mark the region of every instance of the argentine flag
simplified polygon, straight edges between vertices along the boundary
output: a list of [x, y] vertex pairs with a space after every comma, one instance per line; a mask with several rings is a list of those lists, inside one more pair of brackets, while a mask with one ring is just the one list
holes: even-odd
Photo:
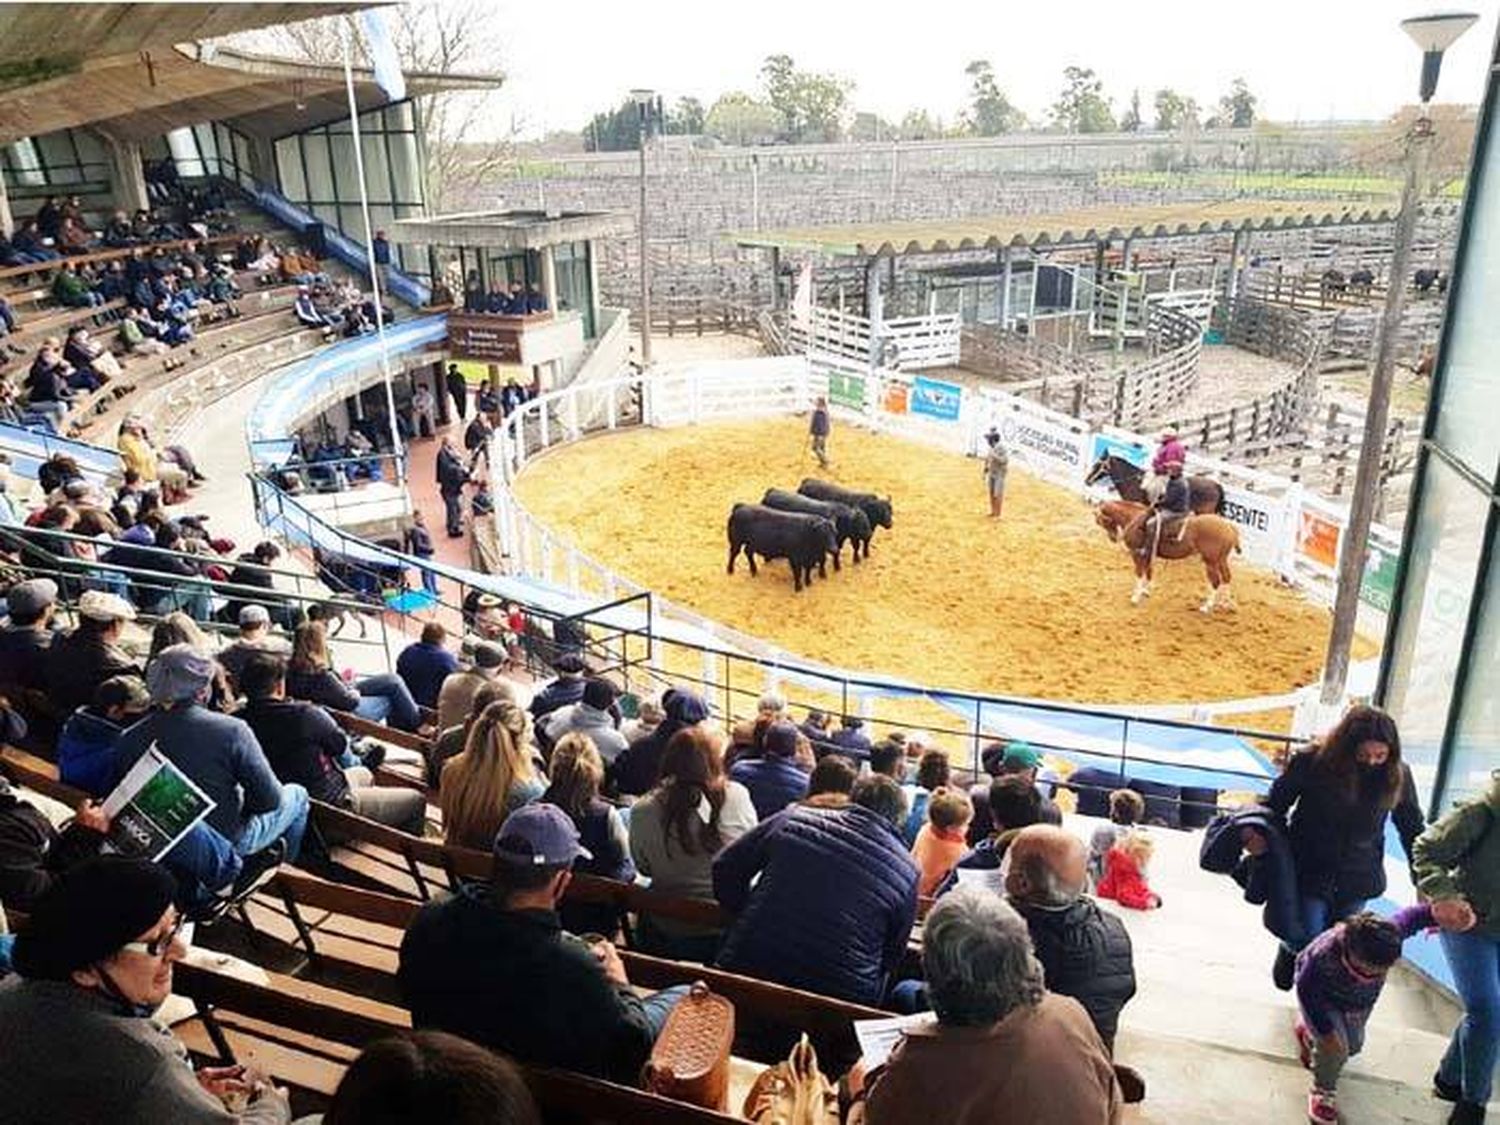
[[386, 10], [382, 8], [367, 8], [358, 13], [364, 37], [372, 59], [375, 81], [393, 103], [406, 98], [406, 89], [398, 55], [386, 21]]

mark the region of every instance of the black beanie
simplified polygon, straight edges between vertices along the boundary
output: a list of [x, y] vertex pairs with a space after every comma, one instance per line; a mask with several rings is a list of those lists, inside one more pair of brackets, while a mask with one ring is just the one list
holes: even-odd
[[13, 952], [14, 969], [22, 976], [30, 979], [68, 980], [71, 973], [106, 959], [155, 925], [172, 902], [177, 883], [165, 869], [146, 860], [107, 855], [91, 858], [70, 869], [36, 902], [25, 929], [18, 935]]

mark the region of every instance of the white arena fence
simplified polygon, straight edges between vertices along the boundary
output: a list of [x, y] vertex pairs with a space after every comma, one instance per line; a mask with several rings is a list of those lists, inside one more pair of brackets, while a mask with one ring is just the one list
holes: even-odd
[[[528, 513], [508, 485], [532, 458], [592, 434], [645, 425], [663, 427], [804, 413], [821, 394], [841, 420], [958, 454], [978, 456], [989, 428], [996, 427], [1015, 464], [1088, 500], [1111, 496], [1107, 482], [1088, 489], [1082, 482], [1096, 459], [1109, 452], [1144, 465], [1155, 445], [1150, 438], [1112, 427], [1099, 428], [998, 389], [970, 387], [889, 370], [859, 371], [840, 357], [796, 356], [700, 363], [554, 392], [524, 405], [497, 430], [491, 459], [500, 545], [515, 571], [581, 593], [641, 592], [640, 588]], [[1348, 512], [1306, 492], [1292, 479], [1190, 454], [1189, 472], [1215, 477], [1226, 489], [1225, 515], [1239, 526], [1246, 560], [1275, 573], [1319, 603], [1331, 604], [1336, 563]], [[1287, 707], [1297, 708], [1296, 726], [1307, 726], [1316, 714], [1316, 684], [1279, 695], [1249, 699], [1132, 708], [1133, 714], [1196, 721]], [[1372, 558], [1362, 597], [1365, 628], [1382, 634], [1400, 541], [1397, 532], [1377, 526], [1372, 534]], [[787, 669], [809, 663], [657, 597], [655, 611], [713, 634], [739, 651]], [[579, 418], [600, 420], [585, 431]], [[818, 668], [819, 678], [838, 671]]]

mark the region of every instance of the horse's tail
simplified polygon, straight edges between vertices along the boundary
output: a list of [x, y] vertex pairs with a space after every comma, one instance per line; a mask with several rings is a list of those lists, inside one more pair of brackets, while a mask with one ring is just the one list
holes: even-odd
[[1226, 491], [1221, 483], [1215, 482], [1217, 490], [1217, 498], [1216, 505], [1214, 510], [1216, 515], [1224, 516], [1227, 495]]

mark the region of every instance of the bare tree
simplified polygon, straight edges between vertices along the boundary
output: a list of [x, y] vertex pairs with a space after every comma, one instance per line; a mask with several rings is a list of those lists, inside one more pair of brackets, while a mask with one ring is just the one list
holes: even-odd
[[[516, 140], [522, 125], [513, 118], [504, 129], [496, 132], [496, 90], [448, 92], [416, 96], [425, 158], [425, 193], [429, 209], [438, 213], [475, 202], [485, 184], [513, 169], [516, 161]], [[491, 7], [482, 0], [417, 0], [389, 9], [391, 30], [404, 71], [446, 76], [470, 74], [498, 76], [499, 41]], [[327, 65], [343, 64], [343, 17], [327, 17], [278, 26], [236, 40], [247, 47]], [[362, 36], [353, 32], [352, 45], [356, 65], [369, 65]]]

